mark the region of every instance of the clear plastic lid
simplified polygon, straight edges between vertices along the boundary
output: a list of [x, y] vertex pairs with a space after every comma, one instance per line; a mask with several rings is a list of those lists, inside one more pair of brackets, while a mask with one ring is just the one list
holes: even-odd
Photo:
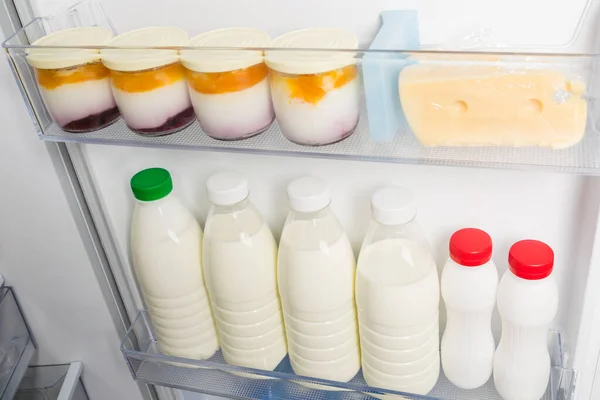
[[[28, 63], [35, 68], [42, 69], [55, 69], [66, 68], [99, 61], [101, 58], [99, 49], [71, 48], [31, 48], [26, 51]], [[84, 27], [61, 30], [47, 35], [35, 41], [32, 46], [99, 46], [106, 45], [114, 37], [113, 32], [108, 29], [100, 27]]]
[[150, 27], [124, 33], [117, 36], [108, 43], [108, 46], [120, 47], [135, 47], [130, 49], [125, 48], [121, 49], [106, 49], [101, 51], [103, 63], [110, 69], [120, 71], [138, 71], [150, 69], [172, 64], [179, 61], [179, 50], [155, 49], [141, 49], [136, 47], [158, 47], [183, 46], [187, 44], [189, 38], [187, 33], [179, 28], [169, 27]]
[[[233, 49], [231, 50], [185, 50], [181, 51], [181, 61], [187, 68], [194, 71], [210, 73], [223, 72], [247, 68], [263, 62], [263, 51], [259, 50], [247, 50]], [[228, 47], [243, 48], [258, 48], [267, 46], [270, 40], [269, 35], [262, 30], [251, 28], [238, 27], [234, 28], [219, 29], [207, 32], [194, 37], [188, 42], [188, 46], [201, 47], [230, 48]]]
[[[265, 61], [270, 68], [280, 72], [292, 74], [313, 74], [326, 72], [338, 69], [355, 63], [355, 52], [327, 51], [282, 51], [272, 50], [265, 53]], [[318, 29], [304, 29], [291, 32], [278, 37], [269, 43], [269, 47], [282, 48], [337, 50], [344, 49], [358, 49], [358, 39], [353, 34], [340, 29], [324, 28]]]

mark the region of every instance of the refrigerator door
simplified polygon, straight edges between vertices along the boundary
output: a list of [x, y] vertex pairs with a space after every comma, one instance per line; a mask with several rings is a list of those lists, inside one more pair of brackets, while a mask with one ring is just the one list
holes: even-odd
[[[65, 168], [66, 149], [60, 145], [43, 143], [33, 138], [31, 119], [18, 100], [21, 96], [6, 62], [0, 62], [0, 120], [3, 124], [0, 139], [0, 163], [2, 191], [0, 206], [0, 272], [19, 295], [20, 304], [36, 339], [38, 348], [32, 362], [36, 364], [59, 364], [78, 359], [87, 365], [82, 377], [91, 398], [143, 400], [142, 391], [131, 378], [118, 350], [119, 344], [128, 322], [119, 311], [114, 289], [109, 284], [110, 278], [100, 266], [97, 244], [92, 241], [89, 230], [91, 218], [87, 220], [81, 210], [81, 197], [77, 197]], [[12, 3], [4, 2], [0, 7], [0, 23], [2, 36], [20, 23]]]
[[[333, 205], [357, 252], [369, 222], [369, 198], [373, 190], [384, 185], [402, 185], [413, 189], [419, 201], [419, 220], [432, 244], [439, 269], [447, 258], [448, 239], [453, 230], [474, 225], [486, 230], [494, 237], [496, 260], [500, 274], [507, 269], [506, 255], [510, 244], [522, 238], [536, 238], [551, 244], [556, 254], [556, 274], [559, 284], [561, 306], [553, 327], [563, 332], [567, 350], [563, 365], [578, 371], [576, 400], [593, 399], [594, 379], [600, 348], [599, 296], [600, 278], [600, 241], [597, 234], [600, 197], [600, 178], [548, 173], [449, 168], [364, 162], [159, 149], [69, 144], [66, 148], [120, 294], [130, 320], [144, 307], [131, 270], [129, 251], [129, 226], [134, 202], [128, 187], [130, 177], [143, 168], [159, 166], [169, 169], [173, 175], [176, 193], [203, 223], [208, 205], [203, 185], [210, 174], [222, 171], [241, 171], [248, 177], [254, 203], [278, 238], [286, 216], [285, 185], [300, 175], [317, 175], [332, 184]], [[192, 35], [211, 29], [228, 26], [256, 26], [267, 30], [272, 36], [308, 26], [334, 26], [356, 32], [363, 46], [369, 43], [378, 28], [380, 11], [388, 9], [419, 9], [422, 41], [429, 44], [445, 44], [451, 47], [466, 45], [474, 32], [493, 46], [516, 44], [544, 49], [563, 44], [573, 50], [593, 47], [596, 34], [593, 24], [578, 25], [579, 17], [592, 2], [577, 0], [568, 4], [559, 2], [510, 0], [492, 3], [475, 0], [436, 1], [358, 0], [308, 0], [292, 3], [273, 0], [230, 0], [195, 2], [172, 0], [168, 4], [141, 0], [105, 0], [104, 5], [119, 32], [143, 26], [172, 25], [186, 29]], [[71, 1], [38, 1], [23, 7], [44, 15]], [[165, 392], [160, 398], [182, 396], [187, 400], [197, 399], [200, 394]], [[497, 338], [500, 326], [497, 314], [492, 322]], [[168, 385], [182, 387], [173, 379]], [[580, 40], [573, 42], [576, 31]], [[596, 16], [598, 8], [588, 13]]]

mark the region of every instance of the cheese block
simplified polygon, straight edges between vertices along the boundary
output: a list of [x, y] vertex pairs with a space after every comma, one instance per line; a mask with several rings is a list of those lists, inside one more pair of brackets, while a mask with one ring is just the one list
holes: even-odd
[[534, 69], [514, 69], [485, 65], [449, 65], [422, 62], [405, 67], [399, 74], [399, 94], [403, 111], [412, 131], [421, 143], [426, 146], [539, 146], [555, 148], [564, 148], [578, 143], [584, 135], [587, 115], [587, 103], [582, 97], [586, 85], [579, 81], [569, 81], [564, 74], [557, 71]]

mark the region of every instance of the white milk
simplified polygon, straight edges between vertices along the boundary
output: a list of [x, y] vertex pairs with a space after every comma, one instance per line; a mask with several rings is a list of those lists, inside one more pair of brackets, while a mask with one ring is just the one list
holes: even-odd
[[[360, 254], [357, 272], [356, 287], [363, 365], [363, 374], [368, 384], [376, 386], [375, 381], [385, 388], [402, 391], [406, 391], [406, 385], [411, 384], [411, 393], [422, 394], [428, 393], [436, 382], [439, 374], [439, 287], [437, 271], [428, 249], [422, 248], [419, 244], [401, 239], [387, 239], [367, 246]], [[417, 269], [406, 263], [407, 254], [414, 264], [422, 267]], [[417, 272], [422, 268], [427, 271], [425, 276], [420, 276]], [[402, 379], [417, 375], [419, 379]], [[417, 381], [421, 383], [418, 387], [412, 384]]]
[[547, 344], [547, 335], [548, 329], [557, 312], [558, 306], [558, 288], [552, 273], [554, 256], [550, 247], [541, 242], [532, 240], [526, 240], [515, 243], [511, 248], [509, 254], [510, 269], [504, 273], [498, 288], [497, 303], [502, 322], [502, 336], [494, 358], [494, 368], [493, 372], [495, 387], [504, 400], [518, 400], [539, 399], [544, 395], [549, 381], [551, 365]]
[[372, 199], [372, 212], [373, 222], [365, 238], [358, 261], [356, 281], [356, 299], [359, 321], [363, 374], [366, 382], [370, 385], [388, 389], [426, 395], [437, 382], [440, 367], [439, 350], [439, 284], [437, 270], [428, 244], [415, 220], [416, 206], [413, 195], [404, 188], [385, 188], [376, 192]]
[[144, 198], [145, 188], [155, 189], [157, 185], [164, 185], [163, 191], [157, 194], [150, 190], [149, 196], [160, 197], [150, 201], [138, 201], [134, 210], [131, 229], [131, 249], [133, 264], [138, 283], [154, 326], [161, 351], [169, 355], [197, 359], [205, 359], [211, 357], [219, 348], [208, 297], [204, 284], [201, 262], [201, 252], [202, 232], [197, 222], [188, 210], [171, 194], [172, 184], [167, 171], [160, 169], [153, 169], [140, 172], [132, 180], [132, 186], [136, 184], [135, 195]]
[[271, 232], [260, 215], [248, 200], [249, 191], [246, 179], [242, 175], [233, 173], [223, 173], [212, 176], [207, 183], [209, 198], [212, 204], [205, 228], [203, 262], [205, 276], [224, 358], [229, 364], [272, 371], [287, 354], [284, 326], [277, 290], [276, 268], [277, 254], [277, 246]]
[[350, 243], [339, 222], [328, 206], [329, 196], [326, 184], [315, 178], [302, 178], [291, 183], [288, 187], [291, 210], [283, 230], [279, 251], [278, 280], [284, 314], [291, 366], [295, 373], [306, 376], [346, 382], [356, 375], [360, 368], [359, 344], [354, 299], [355, 259]]
[[466, 228], [455, 232], [450, 239], [450, 256], [443, 269], [441, 280], [441, 292], [447, 309], [447, 323], [441, 343], [441, 359], [444, 372], [451, 383], [463, 389], [475, 389], [485, 384], [492, 375], [493, 361], [496, 346], [491, 327], [492, 314], [496, 300], [496, 294], [498, 283], [498, 275], [495, 263], [491, 260], [492, 250], [492, 240], [488, 234], [478, 229]]

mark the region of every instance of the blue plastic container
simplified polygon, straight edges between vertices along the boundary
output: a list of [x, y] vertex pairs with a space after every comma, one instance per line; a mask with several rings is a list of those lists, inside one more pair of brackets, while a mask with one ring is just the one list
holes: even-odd
[[[400, 71], [406, 66], [413, 63], [407, 60], [408, 55], [388, 53], [365, 53], [362, 63], [362, 68], [370, 135], [374, 141], [392, 141], [401, 123], [405, 123], [400, 102], [398, 88], [398, 79]], [[382, 11], [382, 26], [369, 48], [375, 50], [396, 50], [401, 49], [414, 50], [420, 48], [420, 41], [417, 11], [411, 10]]]

